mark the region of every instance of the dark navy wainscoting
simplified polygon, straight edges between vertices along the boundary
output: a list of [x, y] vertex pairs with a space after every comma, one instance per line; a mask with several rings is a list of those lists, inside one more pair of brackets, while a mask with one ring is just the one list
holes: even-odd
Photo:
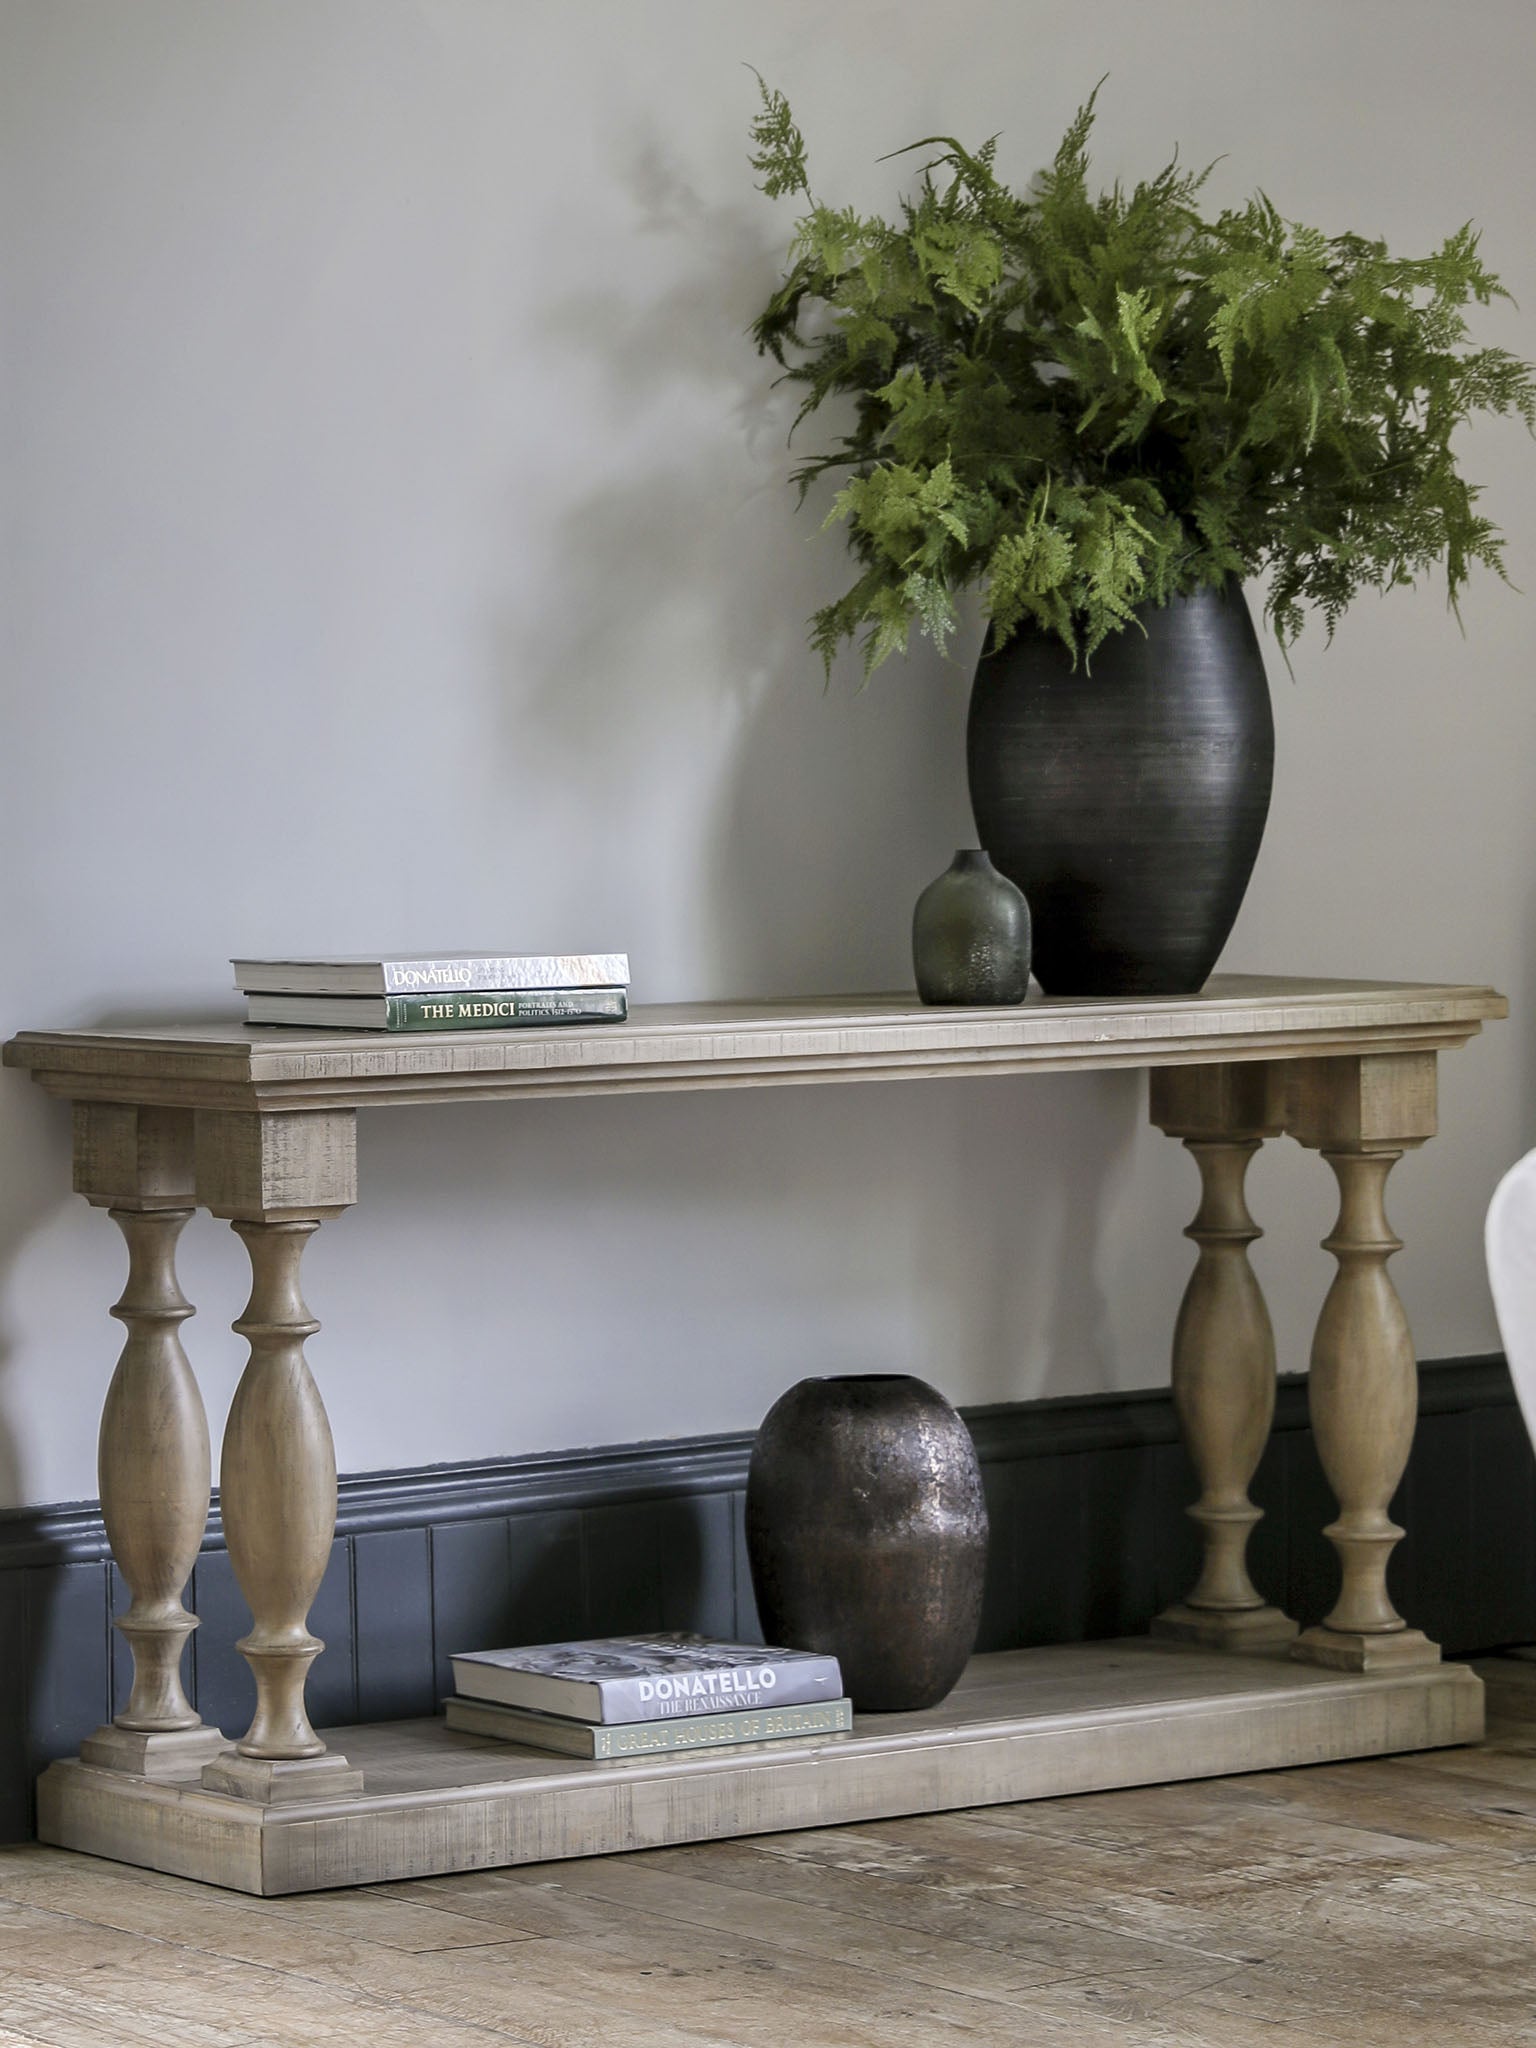
[[[454, 1650], [673, 1626], [760, 1640], [741, 1531], [749, 1435], [742, 1434], [342, 1478], [337, 1539], [310, 1625], [330, 1646], [314, 1667], [309, 1698], [317, 1726], [428, 1714], [451, 1685], [447, 1657]], [[993, 1529], [981, 1648], [1073, 1641], [1137, 1632], [1192, 1582], [1197, 1534], [1183, 1511], [1194, 1490], [1166, 1390], [979, 1408], [966, 1412], [984, 1469]], [[1400, 1609], [1449, 1651], [1465, 1653], [1536, 1640], [1536, 1468], [1502, 1359], [1482, 1358], [1425, 1364], [1416, 1447], [1395, 1511], [1409, 1533], [1392, 1561], [1392, 1589]], [[127, 1650], [109, 1620], [127, 1598], [108, 1557], [98, 1509], [94, 1503], [0, 1514], [0, 1841], [30, 1833], [32, 1781], [48, 1759], [69, 1753], [127, 1697]], [[1307, 1425], [1304, 1379], [1282, 1381], [1274, 1433], [1253, 1489], [1264, 1512], [1250, 1558], [1259, 1589], [1304, 1624], [1322, 1618], [1337, 1585], [1333, 1553], [1320, 1531], [1335, 1512]], [[250, 1623], [224, 1547], [216, 1505], [187, 1602], [202, 1619], [187, 1654], [189, 1690], [206, 1720], [238, 1733], [251, 1716], [253, 1687], [234, 1643]]]

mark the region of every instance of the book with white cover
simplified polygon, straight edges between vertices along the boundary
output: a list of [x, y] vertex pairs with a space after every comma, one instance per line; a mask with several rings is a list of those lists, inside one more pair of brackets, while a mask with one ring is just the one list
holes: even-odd
[[236, 986], [244, 992], [283, 993], [339, 996], [627, 986], [630, 979], [628, 956], [623, 953], [583, 953], [563, 955], [510, 955], [464, 953], [452, 955], [283, 959], [233, 959]]
[[837, 1658], [816, 1653], [725, 1642], [687, 1633], [672, 1632], [455, 1654], [450, 1658], [459, 1695], [605, 1725], [835, 1700], [844, 1694]]
[[445, 1723], [451, 1729], [571, 1756], [603, 1760], [844, 1733], [853, 1728], [852, 1704], [846, 1697], [835, 1700], [608, 1725], [530, 1711], [483, 1700], [452, 1697], [444, 1702]]

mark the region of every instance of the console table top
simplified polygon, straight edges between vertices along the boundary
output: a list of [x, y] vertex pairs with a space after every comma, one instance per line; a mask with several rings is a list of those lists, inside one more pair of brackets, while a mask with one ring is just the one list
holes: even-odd
[[1020, 1073], [1440, 1050], [1458, 1046], [1509, 1009], [1505, 998], [1488, 987], [1217, 974], [1197, 996], [1078, 999], [1039, 997], [1013, 1008], [925, 1008], [912, 993], [636, 1006], [625, 1024], [463, 1032], [388, 1034], [207, 1022], [143, 1022], [124, 1028], [22, 1032], [4, 1047], [4, 1063], [29, 1070], [48, 1093], [65, 1098], [151, 1105], [280, 1111], [536, 1094], [617, 1093], [794, 1083]]

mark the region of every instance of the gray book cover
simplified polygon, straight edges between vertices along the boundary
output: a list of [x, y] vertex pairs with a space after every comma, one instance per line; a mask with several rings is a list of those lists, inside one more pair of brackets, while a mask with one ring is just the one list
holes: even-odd
[[456, 1654], [450, 1658], [459, 1694], [605, 1725], [835, 1700], [844, 1692], [836, 1658], [816, 1653], [726, 1642], [678, 1631]]

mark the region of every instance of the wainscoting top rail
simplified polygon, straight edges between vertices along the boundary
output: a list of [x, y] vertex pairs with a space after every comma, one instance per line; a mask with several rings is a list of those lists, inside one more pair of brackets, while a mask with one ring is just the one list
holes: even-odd
[[1082, 1000], [1038, 997], [1012, 1009], [923, 1008], [910, 993], [636, 1007], [627, 1024], [400, 1035], [184, 1021], [138, 1022], [127, 1028], [22, 1032], [4, 1047], [5, 1064], [29, 1069], [47, 1092], [64, 1098], [147, 1105], [279, 1111], [523, 1095], [605, 1093], [1190, 1064], [1297, 1057], [1435, 1051], [1459, 1046], [1509, 1007], [1502, 995], [1486, 987], [1219, 975], [1195, 996]]

